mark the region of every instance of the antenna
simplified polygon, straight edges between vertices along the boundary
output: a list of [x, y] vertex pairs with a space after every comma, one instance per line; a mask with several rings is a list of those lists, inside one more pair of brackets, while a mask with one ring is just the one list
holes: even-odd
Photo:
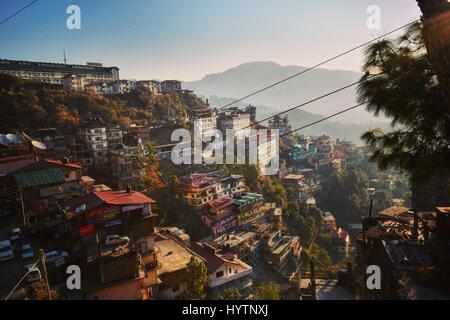
[[65, 64], [67, 64], [67, 62], [65, 48], [63, 49], [64, 63]]

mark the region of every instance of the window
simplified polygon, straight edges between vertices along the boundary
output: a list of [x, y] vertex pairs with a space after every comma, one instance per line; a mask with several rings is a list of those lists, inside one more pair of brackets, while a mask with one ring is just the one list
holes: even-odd
[[224, 276], [224, 272], [222, 271], [216, 273], [216, 278], [220, 278]]

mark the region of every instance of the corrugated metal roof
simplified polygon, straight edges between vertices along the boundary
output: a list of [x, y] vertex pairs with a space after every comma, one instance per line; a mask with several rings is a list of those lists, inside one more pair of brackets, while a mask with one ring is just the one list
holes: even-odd
[[64, 176], [59, 168], [53, 168], [47, 169], [42, 170], [25, 172], [13, 174], [16, 181], [20, 186], [25, 188], [28, 187], [33, 187], [61, 183], [65, 182]]

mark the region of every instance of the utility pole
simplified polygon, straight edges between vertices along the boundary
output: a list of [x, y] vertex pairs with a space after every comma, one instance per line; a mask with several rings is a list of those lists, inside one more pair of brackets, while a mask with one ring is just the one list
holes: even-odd
[[46, 286], [48, 295], [48, 299], [51, 300], [51, 295], [48, 278], [47, 270], [45, 260], [45, 254], [43, 249], [40, 249], [40, 254], [39, 252], [41, 268]]
[[21, 186], [19, 186], [19, 190], [21, 202], [21, 213], [23, 218], [23, 222], [25, 230], [27, 230], [27, 226], [25, 212], [24, 202], [23, 195], [23, 190]]

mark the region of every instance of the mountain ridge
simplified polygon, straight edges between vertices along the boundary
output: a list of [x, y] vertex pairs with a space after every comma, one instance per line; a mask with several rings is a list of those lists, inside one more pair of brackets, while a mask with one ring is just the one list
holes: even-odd
[[[255, 61], [241, 64], [218, 73], [209, 74], [197, 81], [183, 82], [184, 87], [192, 90], [206, 97], [213, 96], [239, 98], [259, 90], [294, 74], [304, 71], [307, 67], [291, 65], [283, 66], [272, 61]], [[258, 105], [264, 105], [279, 111], [290, 108], [360, 80], [362, 73], [352, 71], [317, 68], [252, 97], [248, 98], [245, 102]], [[303, 110], [323, 116], [328, 116], [356, 104], [356, 87], [352, 87], [334, 95], [315, 102], [303, 108]], [[363, 108], [345, 114], [336, 119], [337, 121], [357, 124], [385, 121], [381, 118], [377, 118]]]

